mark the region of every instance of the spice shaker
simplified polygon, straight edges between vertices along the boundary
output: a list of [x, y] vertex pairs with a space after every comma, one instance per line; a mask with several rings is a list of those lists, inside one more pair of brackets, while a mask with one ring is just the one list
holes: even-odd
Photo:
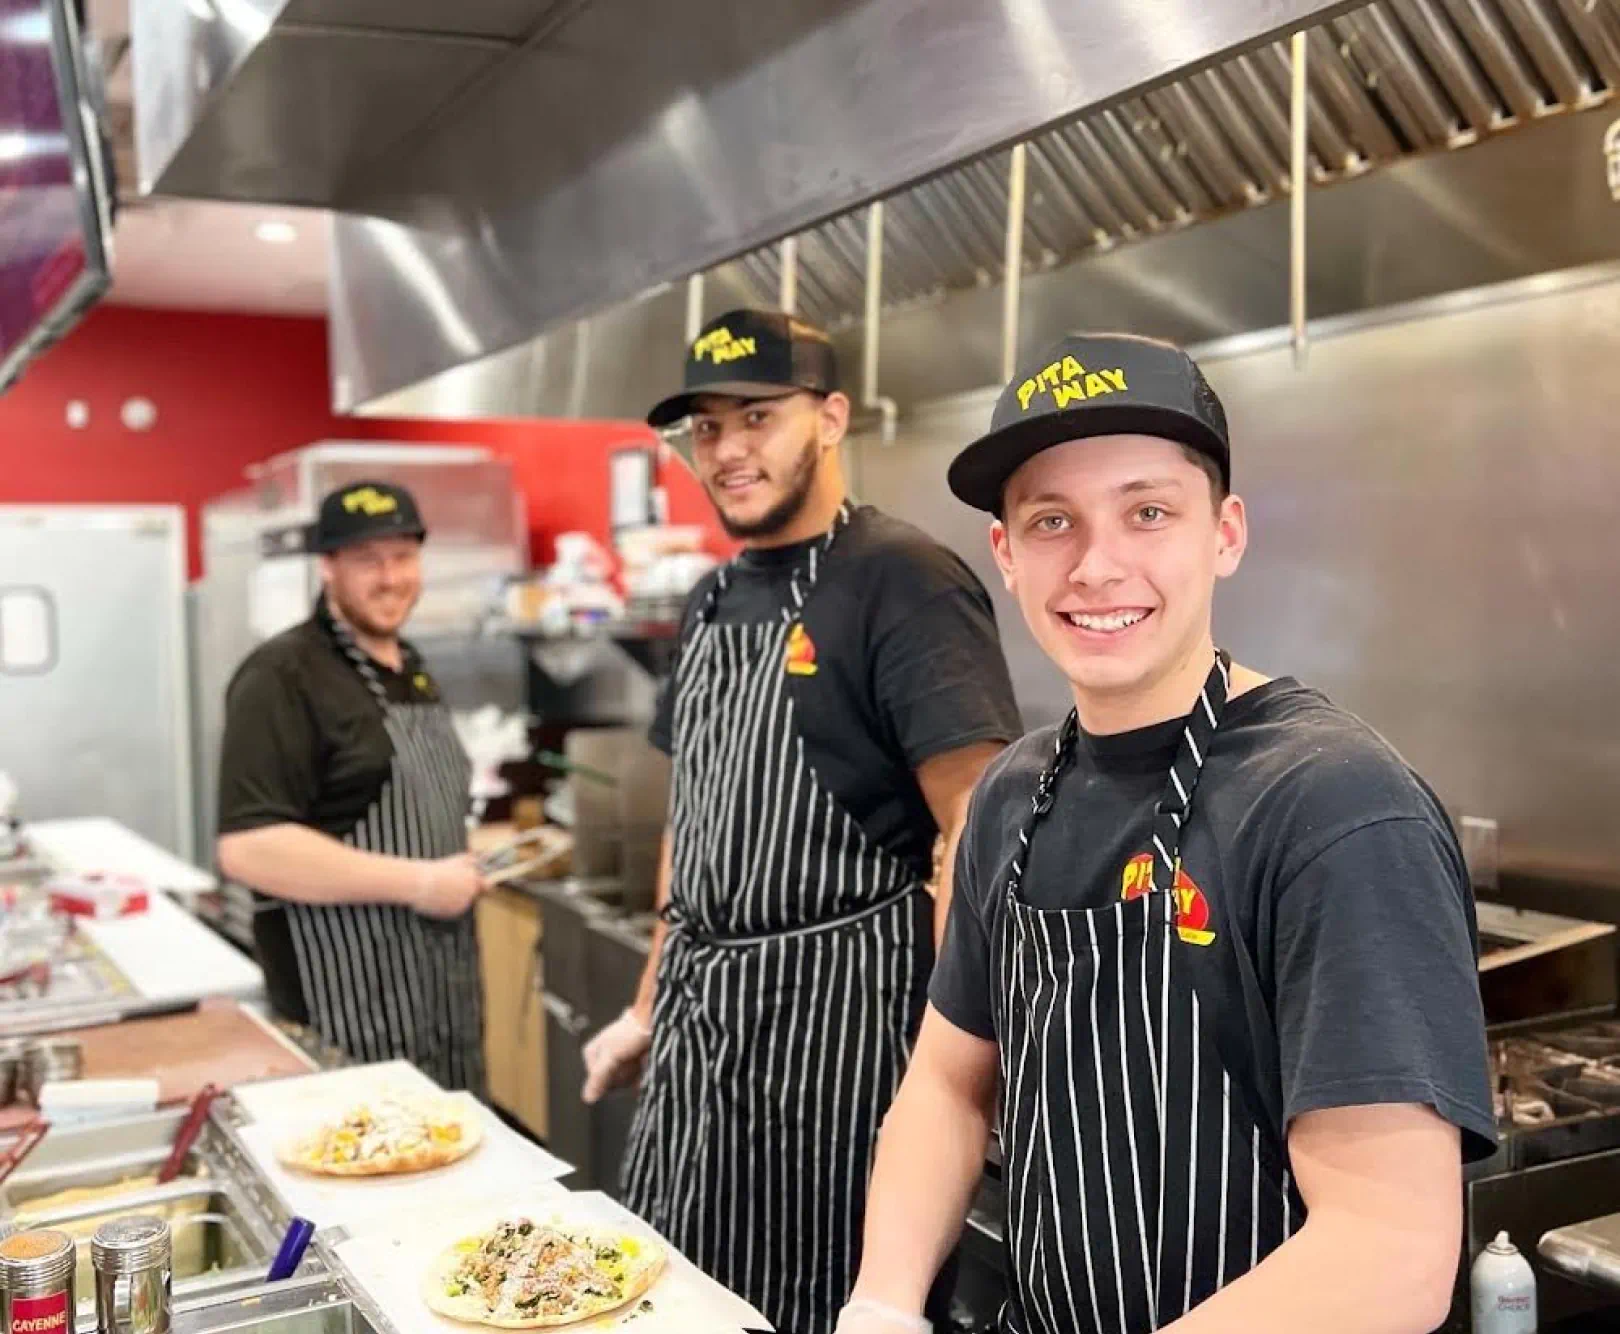
[[17, 1231], [0, 1242], [0, 1334], [73, 1334], [76, 1305], [76, 1248], [71, 1236], [56, 1230]]
[[97, 1334], [169, 1334], [172, 1305], [172, 1240], [169, 1224], [157, 1216], [136, 1214], [113, 1219], [99, 1226], [90, 1242], [94, 1276]]

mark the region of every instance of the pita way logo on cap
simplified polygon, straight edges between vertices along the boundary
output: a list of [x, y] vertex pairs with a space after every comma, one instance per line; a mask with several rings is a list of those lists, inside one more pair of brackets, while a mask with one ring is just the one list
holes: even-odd
[[692, 349], [693, 360], [702, 361], [706, 358], [717, 365], [753, 356], [757, 353], [757, 337], [733, 337], [729, 329], [723, 326], [695, 340]]
[[739, 308], [712, 319], [694, 340], [684, 361], [681, 390], [657, 402], [647, 415], [647, 423], [656, 428], [671, 426], [692, 413], [698, 400], [705, 395], [747, 401], [783, 397], [798, 391], [826, 395], [838, 390], [837, 360], [826, 332], [781, 311]]
[[1142, 435], [1165, 439], [1198, 451], [1218, 463], [1223, 483], [1230, 484], [1229, 442], [1224, 410], [1194, 360], [1182, 349], [1162, 341], [1125, 334], [1071, 334], [1050, 347], [1008, 384], [997, 400], [988, 432], [957, 455], [947, 475], [952, 493], [968, 504], [999, 517], [1005, 484], [1023, 464], [1043, 450], [1074, 441], [1110, 435]]
[[1073, 356], [1065, 356], [1061, 361], [1051, 363], [1019, 385], [1017, 393], [1021, 411], [1027, 412], [1037, 395], [1050, 394], [1053, 407], [1061, 409], [1072, 403], [1128, 389], [1125, 372], [1121, 367], [1089, 373]]
[[308, 532], [308, 549], [328, 555], [346, 546], [375, 538], [406, 537], [425, 539], [427, 531], [414, 498], [407, 488], [382, 480], [360, 480], [328, 493], [322, 500], [316, 520]]
[[367, 485], [347, 492], [342, 496], [342, 506], [350, 514], [359, 512], [372, 517], [397, 511], [400, 503], [395, 495], [378, 491], [375, 487]]

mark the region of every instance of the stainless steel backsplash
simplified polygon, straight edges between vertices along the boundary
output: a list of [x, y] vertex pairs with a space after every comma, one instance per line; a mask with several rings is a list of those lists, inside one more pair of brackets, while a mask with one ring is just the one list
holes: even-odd
[[[1611, 267], [1482, 290], [1316, 331], [1306, 369], [1295, 371], [1288, 348], [1271, 337], [1208, 347], [1199, 356], [1227, 408], [1234, 432], [1234, 486], [1248, 504], [1252, 542], [1242, 568], [1217, 594], [1216, 637], [1247, 665], [1314, 684], [1381, 731], [1435, 787], [1452, 812], [1499, 820], [1502, 873], [1620, 884], [1620, 473], [1620, 268]], [[865, 436], [850, 445], [860, 497], [920, 525], [963, 554], [992, 590], [1019, 699], [1030, 726], [1054, 720], [1069, 706], [1065, 685], [1039, 653], [991, 563], [984, 518], [952, 499], [943, 478], [952, 454], [986, 427], [994, 392], [938, 400], [907, 413], [892, 446]]]

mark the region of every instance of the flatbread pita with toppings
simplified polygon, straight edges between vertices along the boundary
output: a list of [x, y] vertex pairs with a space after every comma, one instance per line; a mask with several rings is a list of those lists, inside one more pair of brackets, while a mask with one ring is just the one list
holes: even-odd
[[594, 1226], [577, 1226], [563, 1222], [516, 1218], [501, 1221], [490, 1231], [461, 1239], [437, 1257], [423, 1283], [423, 1298], [434, 1312], [461, 1322], [510, 1329], [554, 1327], [587, 1320], [630, 1304], [647, 1292], [662, 1272], [666, 1260], [664, 1248], [652, 1239]]
[[277, 1156], [283, 1164], [311, 1174], [335, 1176], [373, 1176], [415, 1173], [449, 1165], [469, 1155], [483, 1139], [483, 1127], [471, 1100], [439, 1096], [381, 1095], [356, 1103], [340, 1116], [280, 1146]]

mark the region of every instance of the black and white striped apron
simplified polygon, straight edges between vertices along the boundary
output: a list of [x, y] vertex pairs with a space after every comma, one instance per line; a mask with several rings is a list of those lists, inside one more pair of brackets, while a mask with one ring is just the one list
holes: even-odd
[[722, 572], [683, 651], [674, 682], [673, 864], [667, 934], [658, 973], [650, 1057], [623, 1174], [625, 1201], [714, 1278], [745, 1297], [786, 1334], [828, 1334], [853, 1282], [875, 1137], [913, 1048], [931, 953], [930, 902], [915, 871], [870, 840], [808, 766], [786, 667], [790, 639], [834, 537], [850, 517], [847, 508], [792, 581], [779, 624], [715, 625], [714, 612], [730, 571]]
[[[403, 906], [384, 904], [309, 905], [285, 903], [300, 979], [312, 1025], [323, 1038], [360, 1062], [407, 1059], [445, 1087], [484, 1093], [482, 1001], [475, 913], [452, 920], [429, 919]], [[448, 708], [440, 702], [401, 704], [390, 701], [373, 663], [323, 604], [317, 614], [366, 684], [378, 706], [393, 749], [390, 774], [376, 800], [343, 841], [360, 850], [416, 859], [442, 858], [466, 851], [470, 763], [454, 730]]]
[[1077, 721], [1071, 713], [1038, 785], [1006, 886], [1007, 908], [995, 950], [997, 1019], [1003, 1079], [1002, 1138], [1010, 1289], [1002, 1326], [1013, 1334], [1138, 1334], [1164, 1326], [1256, 1265], [1303, 1224], [1304, 1214], [1279, 1130], [1269, 1127], [1237, 1061], [1223, 1060], [1195, 987], [1186, 951], [1197, 947], [1178, 940], [1173, 894], [1183, 825], [1229, 690], [1229, 659], [1220, 653], [1187, 724], [1154, 820], [1151, 892], [1095, 911], [1034, 909], [1019, 894], [1028, 847], [1076, 746]]

